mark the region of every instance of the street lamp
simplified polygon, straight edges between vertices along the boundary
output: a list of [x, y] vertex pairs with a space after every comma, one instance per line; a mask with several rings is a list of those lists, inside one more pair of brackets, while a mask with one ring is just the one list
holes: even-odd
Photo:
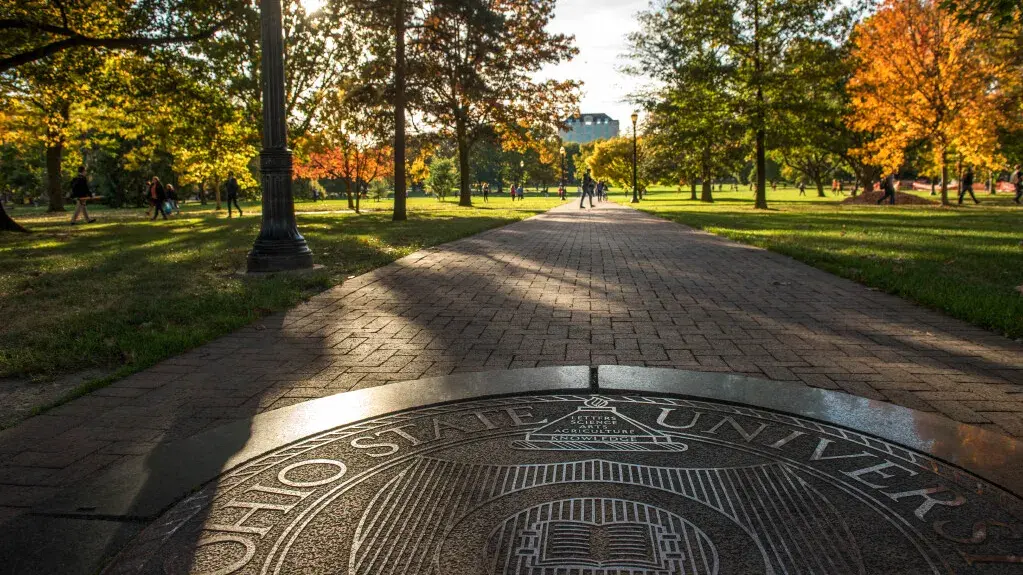
[[637, 135], [636, 130], [638, 118], [638, 112], [633, 112], [631, 116], [633, 131], [633, 194], [632, 203], [639, 203], [637, 183]]
[[[519, 184], [520, 185], [520, 191], [524, 184], [524, 161], [520, 159], [520, 180]], [[521, 195], [521, 190], [520, 193]]]
[[287, 145], [287, 133], [285, 100], [284, 49], [280, 0], [260, 0], [263, 126], [262, 149], [260, 156], [262, 203], [261, 229], [247, 258], [247, 272], [252, 273], [308, 269], [313, 267], [312, 252], [297, 229], [291, 183], [293, 167], [292, 154]]
[[563, 190], [566, 185], [565, 172], [566, 153], [566, 149], [563, 145], [560, 149], [561, 163], [561, 171], [560, 186]]

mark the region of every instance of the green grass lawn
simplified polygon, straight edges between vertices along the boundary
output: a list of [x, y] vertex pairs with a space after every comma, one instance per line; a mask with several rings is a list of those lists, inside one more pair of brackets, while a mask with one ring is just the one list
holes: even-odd
[[[827, 198], [817, 198], [815, 188], [801, 198], [796, 189], [788, 188], [768, 193], [769, 211], [753, 210], [753, 194], [743, 187], [740, 192], [715, 192], [715, 204], [689, 200], [690, 193], [655, 187], [637, 207], [668, 219], [736, 240], [782, 253], [819, 268], [908, 299], [1013, 338], [1023, 338], [1023, 295], [1016, 288], [1023, 283], [1023, 209], [1012, 202], [1012, 196], [1003, 192], [998, 195], [978, 194], [981, 204], [958, 207], [843, 205], [827, 190]], [[623, 203], [629, 200], [619, 191], [611, 197]], [[928, 198], [929, 192], [914, 192]]]
[[[34, 234], [0, 233], [0, 378], [50, 378], [98, 367], [112, 374], [107, 381], [145, 367], [223, 335], [264, 315], [288, 308], [315, 293], [422, 248], [446, 242], [533, 216], [559, 204], [558, 199], [533, 197], [513, 203], [503, 195], [470, 209], [458, 207], [455, 199], [411, 198], [408, 222], [391, 223], [392, 201], [363, 201], [363, 215], [348, 213], [346, 202], [338, 200], [297, 204], [299, 227], [324, 270], [307, 275], [250, 280], [238, 277], [260, 224], [260, 208], [255, 203], [243, 204], [246, 217], [227, 219], [226, 211], [214, 212], [212, 206], [186, 205], [183, 214], [153, 223], [144, 218], [144, 209], [91, 209], [96, 224], [69, 226], [71, 213], [45, 214], [41, 209], [17, 208], [11, 214]], [[100, 380], [85, 387], [103, 385]]]

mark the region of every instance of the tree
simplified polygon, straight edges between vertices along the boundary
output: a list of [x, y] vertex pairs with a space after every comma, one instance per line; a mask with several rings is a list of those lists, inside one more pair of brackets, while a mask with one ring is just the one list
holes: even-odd
[[413, 46], [418, 53], [416, 75], [424, 90], [424, 111], [454, 137], [457, 147], [459, 173], [460, 205], [471, 206], [470, 159], [473, 146], [484, 127], [492, 127], [505, 139], [513, 138], [526, 126], [531, 132], [542, 131], [551, 136], [576, 102], [575, 83], [554, 81], [538, 82], [531, 77], [545, 64], [554, 64], [570, 58], [577, 52], [570, 37], [549, 32], [546, 28], [553, 16], [555, 0], [470, 0], [458, 2], [438, 2], [430, 5], [423, 21], [421, 34]]
[[472, 149], [470, 160], [472, 174], [471, 179], [480, 190], [485, 183], [497, 183], [501, 180], [502, 164], [505, 154], [501, 146], [500, 137], [492, 130], [481, 130], [483, 133], [476, 144]]
[[83, 49], [62, 51], [45, 62], [32, 62], [0, 76], [0, 87], [7, 98], [18, 103], [17, 116], [9, 119], [8, 127], [32, 133], [45, 143], [46, 185], [50, 211], [64, 211], [64, 200], [62, 170], [65, 149], [73, 124], [72, 110], [77, 105], [79, 110], [90, 96], [88, 85], [97, 78], [103, 60], [96, 55]]
[[429, 166], [429, 176], [427, 181], [430, 191], [443, 201], [451, 192], [459, 180], [459, 178], [454, 161], [450, 158], [435, 156]]
[[[613, 186], [631, 190], [632, 186], [633, 166], [633, 141], [631, 137], [620, 137], [597, 142], [592, 153], [586, 162], [593, 178], [597, 180], [605, 180]], [[644, 193], [649, 183], [643, 170], [638, 170], [637, 175], [637, 190]], [[640, 151], [644, 149], [644, 138], [639, 138]]]
[[[576, 172], [576, 159], [580, 152], [580, 144], [573, 142], [564, 142], [563, 146], [566, 152], [564, 160], [564, 168], [565, 186], [577, 180]], [[560, 157], [558, 162], [561, 162]], [[559, 168], [560, 171], [560, 163]]]
[[990, 166], [998, 164], [997, 139], [999, 126], [1005, 122], [998, 103], [1002, 95], [996, 88], [1004, 69], [992, 56], [990, 40], [982, 29], [956, 18], [932, 0], [886, 0], [880, 9], [858, 27], [853, 39], [855, 47], [852, 54], [858, 65], [849, 85], [853, 98], [853, 111], [850, 121], [855, 128], [877, 133], [879, 137], [858, 151], [890, 172], [896, 171], [903, 162], [907, 148], [917, 142], [927, 142], [942, 173], [941, 197], [943, 204], [948, 204], [947, 184], [949, 154], [954, 150], [969, 163]]
[[825, 197], [824, 186], [825, 182], [832, 177], [840, 160], [826, 148], [818, 145], [804, 145], [802, 146], [792, 146], [785, 149], [784, 153], [778, 154], [777, 161], [783, 166], [782, 175], [789, 180], [807, 180], [813, 183], [817, 189], [818, 197]]
[[533, 145], [526, 151], [525, 158], [526, 171], [523, 179], [541, 189], [545, 194], [548, 190], [550, 183], [557, 181], [559, 177], [560, 148], [557, 140], [543, 139], [533, 140]]
[[842, 33], [845, 11], [839, 9], [836, 0], [667, 0], [641, 16], [641, 30], [630, 35], [631, 71], [651, 77], [667, 86], [683, 90], [688, 88], [687, 81], [696, 79], [719, 97], [730, 102], [745, 127], [746, 139], [753, 141], [756, 181], [756, 208], [767, 208], [765, 182], [768, 136], [780, 131], [783, 116], [793, 111], [791, 94], [819, 80], [816, 69], [785, 65], [787, 54], [800, 43], [813, 40], [827, 41]]
[[782, 174], [786, 179], [812, 182], [816, 186], [819, 197], [825, 197], [824, 186], [843, 162], [842, 154], [847, 151], [851, 137], [850, 129], [844, 120], [849, 101], [846, 86], [851, 70], [848, 64], [848, 44], [837, 44], [816, 39], [806, 39], [792, 44], [785, 57], [783, 65], [786, 69], [798, 68], [818, 79], [793, 93], [788, 109], [779, 115], [775, 152], [771, 155], [782, 167]]
[[359, 212], [363, 186], [376, 179], [390, 174], [390, 169], [387, 165], [391, 158], [391, 149], [385, 145], [387, 138], [387, 116], [379, 101], [373, 101], [372, 95], [356, 90], [347, 91], [339, 90], [325, 97], [320, 119], [316, 122], [317, 130], [307, 136], [304, 148], [308, 151], [300, 159], [296, 173], [299, 177], [316, 178], [339, 178], [345, 181], [349, 208]]

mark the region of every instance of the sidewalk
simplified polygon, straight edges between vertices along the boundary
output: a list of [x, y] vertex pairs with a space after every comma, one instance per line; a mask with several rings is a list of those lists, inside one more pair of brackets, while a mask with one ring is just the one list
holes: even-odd
[[612, 203], [581, 211], [571, 203], [541, 216], [422, 251], [324, 292], [287, 313], [275, 315], [0, 433], [0, 523], [15, 516], [66, 486], [94, 475], [125, 458], [145, 454], [158, 445], [261, 412], [352, 389], [457, 372], [543, 366], [620, 364], [736, 373], [842, 391], [930, 412], [1023, 438], [1023, 345], [804, 265], [786, 257], [703, 233]]

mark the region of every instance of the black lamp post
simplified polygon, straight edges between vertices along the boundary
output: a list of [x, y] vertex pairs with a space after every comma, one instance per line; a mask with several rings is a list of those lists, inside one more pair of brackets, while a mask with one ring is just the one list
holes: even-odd
[[297, 229], [292, 191], [292, 154], [287, 144], [281, 4], [279, 0], [260, 0], [261, 33], [263, 117], [263, 148], [260, 154], [262, 201], [262, 218], [261, 229], [248, 256], [247, 272], [268, 272], [307, 269], [313, 267], [312, 253], [305, 240]]
[[[524, 161], [520, 160], [519, 184], [520, 189], [524, 187]], [[520, 195], [523, 195], [521, 191], [520, 191]]]
[[560, 187], [563, 189], [566, 185], [565, 167], [566, 157], [566, 149], [563, 145], [560, 149], [561, 163], [561, 168]]
[[633, 194], [632, 203], [639, 203], [637, 181], [637, 135], [636, 130], [638, 118], [638, 112], [633, 112], [631, 116], [633, 131]]

